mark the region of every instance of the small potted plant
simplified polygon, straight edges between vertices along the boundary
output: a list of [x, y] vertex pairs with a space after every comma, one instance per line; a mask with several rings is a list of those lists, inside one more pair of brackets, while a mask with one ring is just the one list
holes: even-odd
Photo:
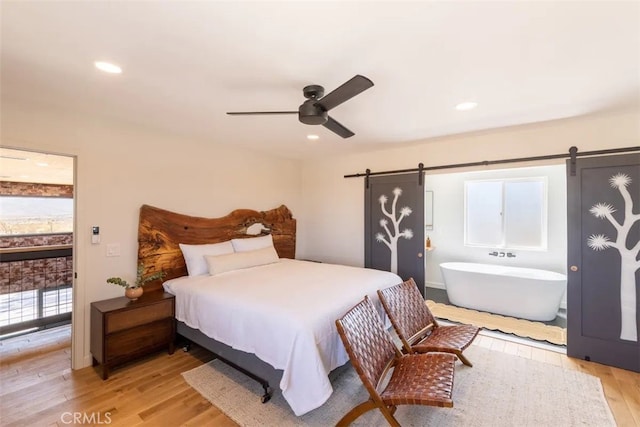
[[114, 284], [125, 288], [125, 296], [133, 300], [135, 300], [143, 294], [143, 286], [149, 282], [154, 280], [161, 279], [165, 276], [165, 272], [157, 272], [150, 275], [144, 276], [144, 272], [145, 268], [142, 262], [138, 265], [135, 283], [131, 284], [119, 277], [113, 277], [106, 279], [107, 283]]

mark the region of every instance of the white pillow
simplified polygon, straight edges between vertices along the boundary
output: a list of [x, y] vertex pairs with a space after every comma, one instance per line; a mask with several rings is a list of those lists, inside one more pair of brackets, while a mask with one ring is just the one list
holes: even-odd
[[242, 252], [251, 251], [265, 248], [270, 247], [274, 248], [273, 243], [272, 235], [271, 234], [263, 236], [247, 238], [237, 239], [232, 239], [231, 242], [236, 253], [237, 252]]
[[215, 275], [229, 271], [253, 267], [278, 262], [279, 258], [274, 247], [268, 247], [255, 250], [215, 256], [210, 255], [204, 256], [208, 265], [210, 275]]
[[178, 244], [183, 254], [189, 276], [193, 276], [206, 275], [208, 272], [207, 262], [204, 255], [215, 255], [232, 254], [234, 251], [231, 241], [226, 241], [221, 243], [211, 244], [194, 245]]

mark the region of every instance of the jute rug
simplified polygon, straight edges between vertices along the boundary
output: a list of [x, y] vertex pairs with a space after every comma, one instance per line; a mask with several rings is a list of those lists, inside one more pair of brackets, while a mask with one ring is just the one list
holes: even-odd
[[[440, 408], [421, 406], [399, 406], [396, 415], [402, 426], [484, 426], [498, 427], [595, 426], [599, 427], [616, 426], [604, 395], [600, 380], [590, 375], [537, 361], [490, 350], [473, 345], [464, 352], [475, 365], [471, 368], [457, 362], [454, 383], [454, 408]], [[368, 395], [356, 372], [349, 366], [332, 379], [334, 393], [324, 405], [300, 417], [295, 416], [278, 390], [274, 392], [272, 400], [264, 405], [259, 402], [263, 390], [259, 384], [220, 362], [215, 360], [183, 374], [186, 381], [207, 399], [242, 426], [332, 426], [353, 407], [367, 399]], [[376, 409], [365, 414], [356, 421], [356, 426], [387, 426], [386, 421]]]
[[553, 344], [562, 345], [566, 345], [566, 329], [557, 326], [547, 325], [543, 323], [510, 317], [458, 307], [427, 300], [427, 305], [436, 317], [460, 323], [470, 324], [487, 329], [494, 330], [540, 341], [547, 341]]

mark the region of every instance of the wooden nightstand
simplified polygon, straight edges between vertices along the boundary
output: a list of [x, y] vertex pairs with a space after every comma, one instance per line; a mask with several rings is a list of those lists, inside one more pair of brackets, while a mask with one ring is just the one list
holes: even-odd
[[160, 291], [144, 293], [139, 299], [133, 301], [125, 297], [110, 299], [91, 303], [91, 325], [90, 348], [93, 358], [93, 366], [101, 364], [103, 371], [102, 377], [106, 380], [112, 367], [160, 349], [164, 347], [168, 347], [169, 354], [173, 354], [176, 329], [174, 316], [175, 310], [175, 300], [174, 295]]

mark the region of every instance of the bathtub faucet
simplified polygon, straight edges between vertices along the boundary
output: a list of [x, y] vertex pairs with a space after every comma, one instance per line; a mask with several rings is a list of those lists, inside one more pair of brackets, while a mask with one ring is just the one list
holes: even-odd
[[496, 251], [492, 252], [490, 252], [489, 255], [492, 256], [498, 256], [498, 252]]

